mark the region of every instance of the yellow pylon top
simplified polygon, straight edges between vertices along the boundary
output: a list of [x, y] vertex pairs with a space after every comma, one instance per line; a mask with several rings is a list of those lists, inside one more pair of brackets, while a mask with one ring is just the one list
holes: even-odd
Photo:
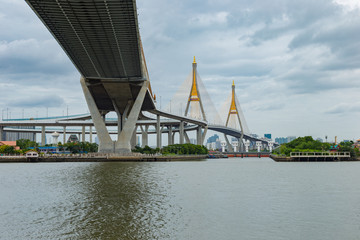
[[[235, 100], [235, 88], [233, 88], [232, 91], [232, 96], [230, 110], [229, 114], [237, 114], [237, 112]], [[235, 86], [234, 84], [234, 80], [233, 82], [233, 86]]]
[[235, 86], [234, 81], [233, 79], [233, 84], [231, 85]]
[[[196, 72], [197, 71], [193, 70], [193, 77], [192, 86], [191, 90], [190, 101], [200, 101], [198, 94], [196, 83]], [[194, 57], [194, 62], [192, 63], [196, 63], [195, 56]]]

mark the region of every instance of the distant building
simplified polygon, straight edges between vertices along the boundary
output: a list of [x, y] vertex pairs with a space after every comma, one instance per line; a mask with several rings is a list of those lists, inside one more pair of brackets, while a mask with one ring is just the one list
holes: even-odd
[[221, 144], [219, 136], [216, 134], [214, 134], [214, 135], [208, 138], [207, 140], [206, 147], [210, 150], [219, 150], [221, 148]]
[[277, 137], [279, 138], [275, 138], [275, 143], [277, 143], [281, 145], [282, 144], [288, 143], [287, 142], [287, 138], [283, 137]]
[[79, 140], [77, 136], [78, 135], [72, 134], [71, 134], [67, 141], [67, 143], [78, 142], [79, 142]]
[[219, 138], [220, 137], [216, 134], [214, 134], [214, 135], [210, 137], [207, 139], [207, 143], [215, 142], [217, 138], [218, 140]]
[[288, 142], [290, 142], [296, 139], [296, 136], [288, 136], [287, 139]]
[[279, 144], [283, 144], [288, 143], [296, 139], [296, 137], [294, 136], [287, 136], [289, 137], [284, 138], [286, 137], [281, 137], [275, 138], [275, 142]]
[[360, 139], [359, 139], [355, 141], [354, 144], [355, 147], [360, 149]]
[[264, 137], [270, 140], [272, 139], [272, 135], [270, 134], [264, 134]]
[[[28, 139], [31, 141], [36, 141], [36, 133], [32, 132], [16, 132], [8, 131], [4, 130], [2, 135], [2, 139], [0, 139], [0, 141], [15, 141], [21, 139]], [[31, 126], [22, 126], [20, 127], [8, 127], [6, 128], [19, 129], [35, 129], [35, 127]]]
[[19, 150], [21, 148], [16, 145], [16, 141], [0, 141], [0, 146], [7, 145], [7, 146], [11, 146], [15, 148], [15, 150]]

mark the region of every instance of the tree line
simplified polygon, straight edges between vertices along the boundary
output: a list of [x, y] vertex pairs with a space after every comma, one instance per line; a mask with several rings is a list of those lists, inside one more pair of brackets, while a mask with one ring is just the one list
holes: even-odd
[[[335, 147], [335, 144], [325, 143], [315, 140], [310, 136], [307, 136], [303, 137], [299, 137], [289, 143], [283, 144], [278, 148], [273, 151], [273, 153], [278, 154], [289, 156], [291, 152], [319, 152], [330, 151], [330, 149]], [[339, 152], [350, 152], [351, 156], [354, 157], [359, 155], [359, 149], [355, 147], [354, 148], [354, 144], [353, 140], [348, 142], [341, 142], [336, 150]]]
[[175, 144], [166, 146], [161, 149], [157, 148], [152, 148], [146, 145], [144, 148], [137, 146], [131, 151], [136, 152], [137, 152], [145, 154], [153, 154], [160, 153], [166, 155], [176, 154], [177, 155], [184, 155], [207, 154], [208, 152], [207, 148], [204, 146], [200, 145], [196, 145], [188, 143], [184, 144]]

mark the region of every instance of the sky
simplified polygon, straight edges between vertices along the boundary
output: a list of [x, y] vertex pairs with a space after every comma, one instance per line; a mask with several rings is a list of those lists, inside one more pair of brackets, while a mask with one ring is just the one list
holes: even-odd
[[[215, 106], [220, 108], [230, 93], [233, 79], [236, 86], [236, 93], [251, 132], [256, 133], [261, 136], [265, 133], [271, 133], [273, 137], [300, 136], [310, 135], [331, 140], [336, 136], [340, 139], [360, 139], [360, 126], [357, 121], [360, 116], [360, 103], [358, 99], [360, 87], [360, 3], [356, 0], [305, 0], [301, 1], [293, 0], [221, 0], [172, 0], [137, 0], [140, 30], [151, 81], [152, 88], [162, 106], [166, 105], [191, 71], [193, 57], [196, 56], [198, 71]], [[81, 76], [56, 41], [26, 3], [22, 0], [0, 0], [0, 106], [2, 118], [36, 117], [84, 113], [88, 111], [79, 81]]]

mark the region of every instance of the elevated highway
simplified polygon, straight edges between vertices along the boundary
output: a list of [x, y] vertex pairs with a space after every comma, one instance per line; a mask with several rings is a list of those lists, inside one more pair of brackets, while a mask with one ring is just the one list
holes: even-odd
[[[135, 125], [141, 111], [155, 109], [155, 105], [151, 91], [147, 69], [140, 36], [137, 15], [136, 0], [116, 0], [69, 1], [47, 0], [26, 0], [26, 1], [62, 47], [81, 75], [81, 85], [95, 126], [98, 131], [98, 136], [100, 141], [99, 152], [127, 152], [131, 151], [130, 140], [135, 129]], [[118, 141], [112, 142], [103, 118], [109, 111], [115, 111], [118, 116]]]
[[[80, 81], [91, 116], [92, 122], [83, 122], [83, 127], [87, 124], [95, 126], [100, 143], [99, 151], [105, 153], [118, 152], [131, 152], [131, 141], [136, 133], [136, 127], [140, 120], [149, 120], [156, 123], [157, 147], [161, 147], [161, 133], [167, 128], [170, 136], [178, 129], [180, 136], [180, 143], [184, 143], [184, 138], [188, 139], [185, 129], [196, 129], [197, 143], [202, 145], [207, 129], [209, 129], [242, 139], [244, 131], [240, 131], [222, 126], [209, 125], [206, 121], [197, 120], [186, 116], [190, 102], [188, 102], [185, 117], [164, 112], [157, 109], [152, 92], [139, 30], [136, 2], [135, 0], [93, 0], [89, 1], [71, 0], [25, 0], [61, 46], [81, 75]], [[194, 58], [193, 68], [194, 84], [188, 101], [200, 102], [203, 118], [206, 119], [196, 79], [196, 63]], [[117, 121], [111, 123], [117, 126], [117, 141], [112, 141], [107, 125], [111, 124], [105, 121], [105, 115], [110, 112], [117, 112]], [[148, 125], [145, 121], [140, 125], [142, 133], [146, 136], [148, 131]], [[64, 127], [79, 123], [64, 120], [52, 124], [63, 124]], [[142, 114], [146, 111], [155, 115], [156, 119], [147, 118]], [[159, 117], [173, 118], [173, 123], [161, 121]], [[246, 139], [257, 140], [249, 136], [245, 135]], [[81, 119], [74, 117], [73, 121]], [[185, 126], [193, 124], [195, 127]], [[88, 118], [84, 116], [81, 121]], [[41, 132], [44, 136], [45, 129]]]

